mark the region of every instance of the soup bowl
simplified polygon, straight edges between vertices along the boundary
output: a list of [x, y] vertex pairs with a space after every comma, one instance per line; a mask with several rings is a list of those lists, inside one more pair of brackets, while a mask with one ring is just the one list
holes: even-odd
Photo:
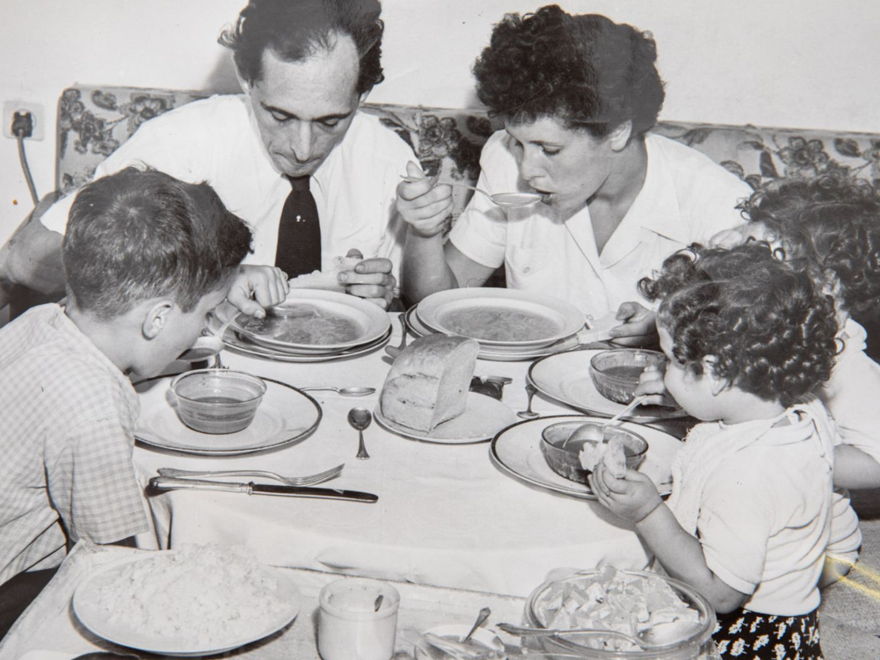
[[636, 469], [645, 457], [648, 447], [646, 440], [640, 435], [625, 428], [614, 426], [608, 428], [603, 420], [581, 422], [577, 421], [558, 422], [547, 426], [542, 432], [540, 448], [547, 464], [554, 472], [567, 479], [587, 485], [587, 478], [591, 471], [582, 467], [579, 455], [586, 444], [597, 446], [616, 438], [622, 442], [628, 469]]
[[639, 383], [639, 379], [643, 370], [648, 366], [661, 367], [665, 364], [666, 358], [662, 352], [649, 350], [621, 348], [602, 351], [594, 355], [590, 361], [590, 375], [594, 385], [600, 394], [607, 399], [624, 404], [630, 403], [634, 397], [634, 392]]
[[175, 409], [182, 423], [195, 431], [212, 434], [227, 434], [243, 430], [251, 424], [267, 388], [265, 382], [258, 377], [244, 372], [225, 369], [201, 369], [183, 373], [173, 379], [170, 386]]

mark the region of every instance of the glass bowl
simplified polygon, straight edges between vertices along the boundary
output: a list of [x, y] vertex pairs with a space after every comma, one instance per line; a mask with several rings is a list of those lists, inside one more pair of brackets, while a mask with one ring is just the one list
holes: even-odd
[[243, 372], [224, 369], [201, 369], [183, 373], [173, 379], [170, 386], [178, 416], [185, 425], [199, 432], [213, 434], [226, 434], [241, 431], [251, 424], [267, 387], [259, 377]]
[[634, 391], [638, 385], [640, 376], [646, 366], [662, 366], [666, 359], [663, 352], [640, 349], [633, 349], [623, 348], [602, 351], [594, 355], [590, 361], [590, 376], [598, 392], [607, 399], [624, 404], [630, 403], [634, 397]]
[[[644, 458], [648, 448], [647, 442], [641, 435], [622, 427], [616, 426], [604, 429], [606, 422], [602, 420], [590, 420], [586, 421], [570, 421], [553, 423], [542, 430], [540, 448], [546, 462], [554, 472], [567, 479], [587, 485], [587, 478], [591, 471], [582, 467], [579, 455], [585, 444], [597, 445], [617, 437], [623, 443], [627, 468], [637, 469]], [[572, 438], [574, 431], [578, 431], [578, 437]]]
[[[671, 590], [691, 611], [687, 612], [694, 622], [687, 632], [678, 639], [671, 639], [661, 647], [646, 649], [617, 650], [610, 648], [594, 648], [598, 638], [582, 638], [579, 642], [576, 635], [539, 637], [526, 639], [530, 647], [545, 653], [569, 653], [580, 657], [601, 660], [713, 660], [718, 658], [712, 636], [716, 622], [714, 610], [708, 601], [694, 589], [682, 581], [650, 571], [618, 570], [608, 566], [599, 570], [579, 571], [557, 579], [548, 579], [530, 594], [525, 605], [524, 618], [526, 626], [544, 628], [552, 621], [553, 609], [563, 603], [571, 613], [575, 601], [588, 599], [587, 588], [592, 595], [597, 588], [597, 579], [611, 574], [618, 580], [637, 585], [653, 585], [655, 595], [657, 586]], [[651, 620], [662, 622], [667, 613], [653, 595], [643, 601], [644, 608], [635, 604], [633, 597], [626, 599], [630, 631], [633, 635], [643, 627], [649, 627]], [[576, 627], [555, 621], [551, 627], [558, 628]], [[639, 621], [638, 611], [648, 615], [649, 621]], [[587, 627], [578, 623], [577, 627]], [[612, 602], [612, 597], [605, 602]]]

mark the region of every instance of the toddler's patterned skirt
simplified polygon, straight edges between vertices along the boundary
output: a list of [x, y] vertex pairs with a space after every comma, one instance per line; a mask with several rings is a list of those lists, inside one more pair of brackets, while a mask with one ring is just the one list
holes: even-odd
[[718, 614], [718, 624], [713, 635], [719, 655], [723, 658], [737, 658], [743, 660], [822, 660], [823, 656], [820, 645], [818, 619], [816, 611], [804, 615], [794, 616], [769, 615], [741, 609], [725, 614]]

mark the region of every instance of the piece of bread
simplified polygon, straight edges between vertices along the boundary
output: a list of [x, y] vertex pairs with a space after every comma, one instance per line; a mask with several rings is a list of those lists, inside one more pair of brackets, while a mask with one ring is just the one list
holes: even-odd
[[331, 268], [325, 271], [317, 270], [310, 273], [300, 275], [289, 280], [289, 285], [291, 289], [300, 289], [304, 288], [330, 290], [340, 292], [344, 291], [344, 286], [339, 283], [338, 278], [339, 273], [347, 270], [351, 270], [363, 259], [355, 257], [334, 257], [331, 264]]
[[380, 397], [380, 410], [385, 418], [404, 427], [424, 432], [431, 432], [437, 425], [464, 413], [469, 387], [474, 371], [479, 345], [475, 340], [463, 337], [437, 334], [420, 338], [413, 342], [395, 359], [387, 376]]
[[585, 470], [594, 471], [600, 463], [604, 464], [609, 473], [616, 478], [624, 478], [627, 469], [626, 462], [625, 443], [618, 437], [613, 437], [607, 442], [588, 442], [584, 444], [579, 454], [579, 460], [581, 465]]

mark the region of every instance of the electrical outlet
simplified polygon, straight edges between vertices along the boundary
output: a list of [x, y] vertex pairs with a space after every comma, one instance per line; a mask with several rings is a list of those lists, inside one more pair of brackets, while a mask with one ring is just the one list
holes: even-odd
[[5, 101], [3, 105], [3, 135], [14, 139], [16, 136], [11, 132], [15, 112], [19, 112], [26, 111], [31, 113], [33, 124], [33, 131], [31, 136], [25, 139], [34, 140], [42, 140], [45, 133], [45, 124], [46, 120], [43, 106], [39, 104], [21, 101]]

